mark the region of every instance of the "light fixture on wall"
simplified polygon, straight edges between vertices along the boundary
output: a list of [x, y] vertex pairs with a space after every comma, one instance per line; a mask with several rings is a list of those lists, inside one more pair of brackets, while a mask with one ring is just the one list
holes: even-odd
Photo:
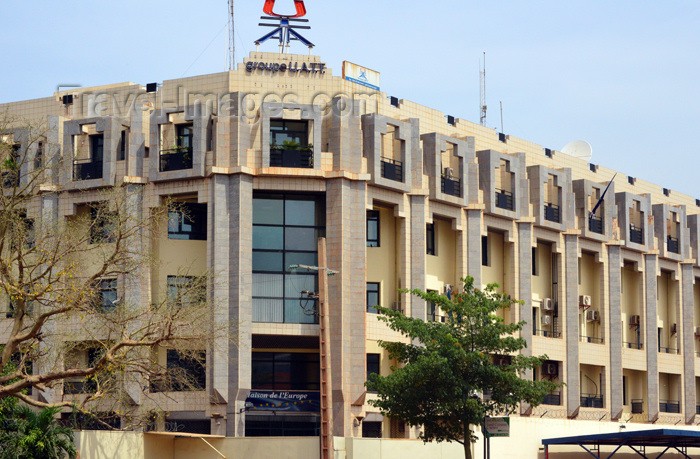
[[353, 424], [355, 427], [359, 427], [361, 425], [362, 421], [364, 418], [364, 416], [360, 415], [357, 416], [356, 415], [354, 421], [353, 419]]

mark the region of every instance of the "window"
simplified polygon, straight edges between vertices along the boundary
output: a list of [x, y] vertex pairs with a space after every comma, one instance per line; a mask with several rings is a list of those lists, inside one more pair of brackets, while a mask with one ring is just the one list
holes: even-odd
[[170, 390], [179, 392], [186, 391], [195, 391], [204, 390], [206, 386], [206, 355], [205, 351], [199, 351], [192, 353], [185, 353], [177, 350], [169, 349], [167, 352], [167, 370], [171, 381]]
[[99, 163], [103, 162], [104, 152], [104, 134], [97, 134], [89, 136], [90, 142], [90, 155], [92, 162]]
[[481, 244], [482, 266], [489, 266], [489, 245], [488, 236], [482, 236], [481, 240]]
[[376, 306], [380, 305], [380, 283], [374, 282], [368, 282], [366, 285], [366, 290], [367, 312], [376, 314], [378, 311], [376, 308]]
[[292, 146], [308, 147], [308, 121], [278, 120], [270, 120], [270, 145], [272, 149], [294, 147]]
[[532, 261], [532, 275], [534, 276], [538, 276], [538, 265], [537, 252], [537, 248], [533, 246], [532, 251], [532, 257], [531, 255]]
[[34, 164], [34, 169], [41, 169], [43, 166], [44, 146], [43, 142], [38, 142], [37, 150], [35, 155]]
[[285, 353], [263, 352], [252, 352], [252, 389], [261, 390], [278, 390], [311, 391], [320, 390], [320, 362], [318, 353]]
[[110, 312], [115, 310], [118, 303], [117, 280], [115, 279], [105, 279], [99, 281], [97, 283], [94, 301], [94, 308], [103, 312]]
[[168, 229], [168, 238], [182, 240], [207, 240], [207, 204], [183, 203], [179, 203], [176, 209], [169, 212]]
[[121, 133], [119, 145], [118, 150], [118, 155], [117, 160], [120, 161], [125, 160], [127, 152], [128, 146], [128, 130], [122, 130]]
[[370, 353], [366, 355], [366, 377], [369, 382], [370, 376], [374, 374], [380, 375], [380, 354]]
[[436, 254], [435, 231], [435, 227], [434, 223], [432, 224], [428, 224], [426, 228], [426, 254], [435, 256]]
[[380, 247], [380, 212], [372, 210], [373, 211], [367, 211], [366, 236], [366, 247]]
[[191, 276], [167, 276], [167, 286], [168, 300], [171, 306], [180, 307], [193, 306], [201, 303], [206, 300], [206, 286], [203, 278]]
[[180, 124], [176, 126], [177, 137], [176, 144], [179, 150], [191, 152], [193, 145], [193, 124]]
[[628, 398], [627, 381], [627, 377], [625, 376], [623, 376], [623, 405], [628, 405]]
[[317, 266], [317, 239], [325, 235], [325, 200], [322, 196], [260, 193], [254, 196], [253, 211], [253, 321], [265, 323], [317, 323], [317, 301], [308, 297], [304, 292], [318, 292], [317, 273], [305, 270], [290, 271], [289, 267], [295, 265]]
[[362, 438], [382, 438], [382, 422], [372, 422], [366, 421], [362, 423]]
[[282, 416], [276, 415], [265, 415], [248, 413], [245, 418], [245, 437], [297, 437], [320, 436], [320, 416], [312, 414], [302, 415], [296, 415], [286, 414]]
[[116, 235], [117, 215], [116, 213], [107, 211], [106, 204], [98, 204], [90, 208], [91, 215], [90, 238], [90, 244], [103, 243], [112, 243], [116, 241]]

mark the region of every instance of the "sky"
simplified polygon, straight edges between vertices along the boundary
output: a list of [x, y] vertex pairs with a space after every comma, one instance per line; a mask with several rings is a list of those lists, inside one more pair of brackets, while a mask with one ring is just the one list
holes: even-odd
[[[700, 1], [692, 0], [649, 1], [645, 0], [585, 1], [561, 0], [433, 1], [305, 0], [312, 29], [302, 33], [316, 45], [315, 51], [339, 76], [344, 59], [381, 72], [381, 87], [387, 94], [419, 103], [462, 119], [479, 123], [480, 60], [486, 51], [486, 79], [487, 125], [501, 131], [500, 103], [503, 107], [503, 132], [558, 150], [572, 140], [586, 140], [594, 147], [592, 162], [700, 199], [699, 144], [696, 138], [700, 121]], [[220, 72], [227, 69], [228, 15], [227, 0], [122, 0], [118, 2], [22, 0], [3, 0], [0, 34], [1, 43], [0, 103], [50, 96], [62, 83], [92, 86], [128, 81], [144, 84], [182, 77]], [[237, 1], [235, 12], [237, 62], [255, 48], [254, 41], [271, 29], [258, 27], [264, 0]], [[293, 12], [292, 0], [277, 0], [276, 12]], [[305, 55], [308, 51], [297, 42], [291, 51]], [[271, 41], [261, 51], [277, 52]]]

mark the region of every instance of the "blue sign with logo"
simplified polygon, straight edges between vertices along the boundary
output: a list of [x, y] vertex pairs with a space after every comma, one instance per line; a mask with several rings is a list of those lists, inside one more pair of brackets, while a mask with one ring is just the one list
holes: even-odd
[[320, 412], [320, 393], [317, 391], [306, 391], [302, 392], [290, 391], [251, 391], [250, 395], [247, 397], [246, 402], [252, 404], [250, 411], [275, 411], [298, 412]]

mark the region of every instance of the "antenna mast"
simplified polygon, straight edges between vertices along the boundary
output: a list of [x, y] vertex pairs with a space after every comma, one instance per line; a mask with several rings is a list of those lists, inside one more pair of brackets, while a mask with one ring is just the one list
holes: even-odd
[[480, 120], [480, 124], [485, 127], [487, 107], [486, 102], [486, 54], [484, 51], [483, 56], [483, 68], [480, 68], [480, 113], [481, 111]]
[[234, 70], [235, 62], [235, 33], [234, 10], [234, 0], [228, 0], [229, 12], [230, 16], [229, 21], [229, 34], [228, 57], [228, 67], [229, 71]]

